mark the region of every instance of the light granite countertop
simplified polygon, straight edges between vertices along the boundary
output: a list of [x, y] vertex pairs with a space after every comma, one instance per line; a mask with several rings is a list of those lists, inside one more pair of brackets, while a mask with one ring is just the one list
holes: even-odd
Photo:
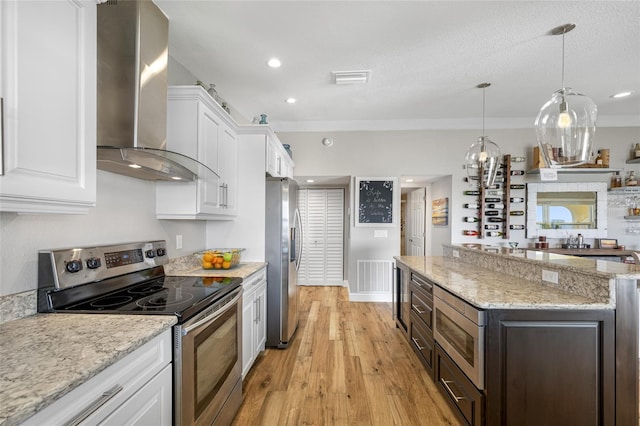
[[13, 425], [18, 424], [80, 385], [175, 324], [177, 319], [172, 316], [80, 314], [38, 314], [0, 324], [0, 425]]
[[614, 309], [611, 304], [603, 303], [535, 282], [496, 272], [447, 257], [398, 256], [394, 259], [430, 279], [444, 289], [454, 294], [481, 309]]
[[172, 259], [170, 262], [164, 265], [165, 274], [171, 276], [185, 276], [208, 277], [238, 277], [244, 279], [268, 265], [264, 262], [242, 262], [237, 266], [228, 270], [220, 269], [203, 269], [195, 257], [191, 256], [182, 258]]

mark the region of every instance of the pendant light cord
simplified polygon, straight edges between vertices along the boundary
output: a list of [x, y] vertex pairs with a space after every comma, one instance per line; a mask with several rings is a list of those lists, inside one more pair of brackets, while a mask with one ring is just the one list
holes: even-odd
[[483, 87], [483, 104], [482, 111], [483, 109], [482, 122], [482, 136], [484, 139], [485, 135], [485, 95], [486, 87]]
[[565, 64], [565, 37], [566, 31], [563, 31], [562, 36], [562, 71], [561, 88], [563, 91], [565, 87], [564, 84]]

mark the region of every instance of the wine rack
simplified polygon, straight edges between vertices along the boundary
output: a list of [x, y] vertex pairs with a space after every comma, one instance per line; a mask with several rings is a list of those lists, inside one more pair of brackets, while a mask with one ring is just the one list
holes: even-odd
[[[464, 217], [464, 221], [469, 224], [473, 223], [477, 224], [476, 229], [465, 229], [462, 234], [469, 236], [476, 236], [480, 239], [499, 237], [506, 240], [510, 237], [512, 222], [512, 216], [524, 215], [524, 204], [521, 210], [514, 210], [520, 214], [515, 215], [511, 207], [511, 198], [518, 199], [518, 203], [524, 203], [524, 193], [525, 185], [521, 183], [513, 183], [513, 178], [524, 177], [524, 170], [512, 170], [512, 162], [524, 163], [524, 157], [513, 157], [507, 153], [503, 158], [501, 175], [496, 178], [502, 180], [491, 188], [484, 188], [479, 181], [476, 189], [465, 191], [463, 195], [477, 197], [477, 213], [477, 217], [470, 217], [472, 207], [468, 207], [476, 203], [466, 202], [463, 206], [468, 209]], [[515, 230], [524, 230], [524, 224], [519, 224]], [[480, 177], [485, 172], [481, 168]]]

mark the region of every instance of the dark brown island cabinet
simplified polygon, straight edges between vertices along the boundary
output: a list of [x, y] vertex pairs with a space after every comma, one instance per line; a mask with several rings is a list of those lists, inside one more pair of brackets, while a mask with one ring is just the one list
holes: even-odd
[[[484, 328], [484, 354], [485, 388], [479, 390], [433, 338], [433, 292], [437, 284], [397, 262], [394, 295], [394, 313], [397, 326], [405, 332], [410, 345], [463, 424], [468, 425], [534, 426], [601, 425], [638, 426], [637, 402], [628, 399], [638, 397], [632, 386], [637, 386], [637, 359], [623, 356], [616, 358], [616, 350], [629, 354], [633, 351], [616, 342], [616, 331], [628, 335], [639, 332], [630, 319], [616, 318], [616, 309], [582, 310], [546, 309], [486, 309], [486, 324]], [[626, 374], [622, 366], [615, 363], [636, 363]], [[637, 346], [639, 340], [632, 338], [629, 344]], [[638, 307], [636, 300], [634, 306], [628, 307], [637, 311]]]

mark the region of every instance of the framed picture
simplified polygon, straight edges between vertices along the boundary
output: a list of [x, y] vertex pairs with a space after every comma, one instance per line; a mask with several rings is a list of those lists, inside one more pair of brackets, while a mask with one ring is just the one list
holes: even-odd
[[448, 198], [442, 198], [440, 199], [436, 199], [432, 201], [432, 226], [448, 226]]
[[355, 192], [355, 203], [357, 215], [355, 218], [355, 226], [395, 226], [394, 198], [395, 178], [362, 178], [356, 177]]

